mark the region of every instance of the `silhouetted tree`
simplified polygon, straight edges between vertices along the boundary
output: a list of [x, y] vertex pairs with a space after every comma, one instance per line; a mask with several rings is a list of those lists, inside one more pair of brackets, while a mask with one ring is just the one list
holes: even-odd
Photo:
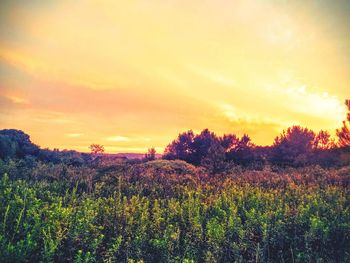
[[145, 155], [145, 160], [150, 161], [151, 161], [156, 159], [156, 152], [155, 148], [151, 147], [153, 148], [149, 148], [147, 153]]
[[240, 138], [233, 134], [226, 134], [221, 137], [205, 128], [200, 134], [195, 135], [192, 130], [179, 134], [177, 139], [168, 145], [163, 156], [164, 159], [180, 159], [192, 164], [205, 166], [209, 171], [220, 171], [221, 167], [228, 167], [227, 164], [223, 165], [223, 162], [233, 162], [234, 164], [259, 169], [269, 161], [273, 164], [287, 166], [303, 166], [311, 164], [320, 164], [324, 166], [341, 165], [348, 163], [347, 156], [341, 151], [337, 151], [333, 140], [327, 131], [320, 131], [317, 135], [311, 130], [297, 126], [291, 126], [280, 135], [276, 137], [273, 145], [268, 147], [259, 147], [253, 144], [249, 136], [245, 134]]
[[200, 134], [194, 137], [193, 144], [193, 154], [192, 163], [196, 165], [200, 165], [203, 159], [207, 157], [209, 153], [209, 150], [211, 146], [217, 143], [219, 143], [219, 141], [217, 137], [214, 133], [209, 131], [208, 129], [204, 129]]
[[31, 142], [29, 135], [20, 130], [10, 129], [5, 129], [0, 131], [0, 156], [2, 159], [7, 158], [22, 158], [28, 155], [36, 156], [39, 152], [39, 147]]
[[199, 135], [194, 135], [193, 130], [179, 134], [178, 138], [166, 147], [165, 152], [163, 158], [166, 159], [180, 159], [195, 165], [200, 165], [203, 159], [207, 157], [210, 147], [215, 143], [219, 143], [218, 137], [207, 129], [204, 129]]
[[189, 131], [182, 133], [179, 134], [177, 139], [175, 140], [167, 146], [164, 152], [163, 158], [166, 159], [171, 160], [176, 159], [183, 160], [189, 162], [191, 162], [191, 160], [193, 152], [193, 146], [194, 134], [192, 130], [189, 130]]
[[218, 167], [223, 165], [217, 165], [223, 161], [233, 161], [237, 164], [248, 165], [256, 161], [254, 150], [254, 146], [251, 141], [248, 135], [244, 135], [240, 140], [235, 134], [226, 134], [219, 138], [215, 133], [211, 132], [207, 129], [205, 129], [200, 134], [194, 135], [192, 131], [179, 134], [178, 138], [166, 147], [165, 153], [163, 156], [164, 159], [180, 159], [195, 165], [202, 165], [207, 167], [211, 166], [210, 170], [220, 170]]
[[330, 135], [328, 131], [324, 131], [322, 130], [315, 136], [314, 141], [314, 148], [316, 149], [320, 149], [324, 150], [333, 148], [335, 145], [334, 140], [332, 140]]
[[312, 130], [298, 126], [292, 126], [282, 133], [280, 136], [276, 137], [273, 145], [271, 151], [270, 161], [274, 164], [281, 165], [302, 166], [308, 164], [310, 164], [312, 160], [311, 156], [313, 152], [313, 146], [314, 142], [315, 134]]
[[219, 141], [214, 141], [211, 145], [208, 150], [208, 152], [206, 156], [201, 160], [201, 165], [206, 168], [207, 168], [210, 173], [215, 174], [221, 172], [225, 169], [225, 148], [221, 145]]
[[16, 156], [16, 143], [13, 141], [12, 141], [10, 137], [6, 135], [0, 134], [0, 157], [1, 159], [12, 158]]
[[256, 160], [254, 150], [254, 146], [251, 142], [251, 141], [250, 137], [246, 134], [244, 134], [241, 139], [238, 139], [235, 144], [231, 148], [227, 154], [227, 160], [232, 161], [237, 164], [247, 166], [254, 163]]
[[335, 166], [338, 162], [339, 149], [336, 149], [336, 145], [335, 144], [334, 139], [332, 139], [328, 131], [324, 131], [322, 130], [315, 136], [313, 144], [313, 152], [314, 152], [313, 156], [312, 156], [315, 162], [316, 163], [324, 167]]
[[347, 107], [349, 112], [348, 112], [346, 121], [343, 121], [343, 127], [337, 130], [337, 135], [339, 139], [338, 143], [340, 147], [350, 147], [350, 108], [350, 100], [346, 100], [345, 104]]
[[225, 152], [229, 152], [235, 148], [239, 142], [239, 138], [236, 135], [232, 134], [226, 134], [219, 138], [221, 145], [225, 150]]
[[104, 146], [99, 144], [92, 144], [88, 147], [90, 148], [92, 154], [96, 155], [104, 153]]

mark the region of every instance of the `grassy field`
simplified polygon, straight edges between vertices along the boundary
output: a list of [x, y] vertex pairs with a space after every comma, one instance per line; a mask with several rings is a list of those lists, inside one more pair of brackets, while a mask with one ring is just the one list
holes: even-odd
[[12, 161], [1, 164], [0, 197], [0, 257], [2, 262], [231, 262], [350, 262], [350, 168], [324, 170], [319, 167], [297, 169], [275, 169], [267, 166], [262, 171], [244, 170], [236, 166], [224, 174], [206, 175], [205, 171], [181, 161], [156, 160], [151, 162], [134, 164], [123, 161], [97, 164], [87, 167], [77, 167], [39, 163], [29, 165], [23, 161]]

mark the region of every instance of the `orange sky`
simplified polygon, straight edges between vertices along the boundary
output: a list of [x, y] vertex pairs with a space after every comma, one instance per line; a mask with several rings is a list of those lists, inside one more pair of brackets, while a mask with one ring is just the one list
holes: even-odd
[[315, 130], [326, 129], [332, 132], [339, 127], [345, 116], [344, 100], [349, 97], [350, 71], [350, 5], [348, 1], [308, 1], [272, 1], [246, 0], [242, 1], [214, 0], [174, 1], [170, 0], [90, 1], [58, 1], [18, 0], [0, 2], [0, 128], [18, 128], [31, 135], [33, 141], [43, 147], [88, 151], [91, 143], [102, 143], [108, 152], [144, 152], [153, 145], [159, 153], [180, 132], [191, 129], [197, 132], [207, 127], [220, 135], [224, 133], [249, 134], [254, 143], [264, 145], [272, 143], [274, 137], [290, 125], [296, 124], [309, 127]]

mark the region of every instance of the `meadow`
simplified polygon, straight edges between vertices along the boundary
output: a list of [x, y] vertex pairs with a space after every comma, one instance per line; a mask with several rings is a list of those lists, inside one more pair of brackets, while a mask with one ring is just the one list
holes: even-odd
[[0, 263], [260, 263], [350, 263], [350, 0], [230, 0], [144, 0], [120, 1], [0, 0]]
[[218, 174], [209, 174], [204, 168], [194, 166], [179, 160], [130, 161], [122, 159], [112, 161], [97, 159], [87, 165], [77, 166], [61, 163], [55, 164], [25, 159], [2, 161], [0, 167], [0, 260], [4, 262], [200, 262], [350, 262], [350, 167], [334, 168], [322, 168], [318, 165], [300, 168], [284, 168], [267, 165], [258, 170], [233, 166]]

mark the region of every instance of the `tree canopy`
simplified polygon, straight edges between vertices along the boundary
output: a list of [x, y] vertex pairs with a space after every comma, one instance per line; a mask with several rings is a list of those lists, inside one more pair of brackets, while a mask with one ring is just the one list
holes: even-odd
[[[321, 130], [317, 134], [310, 129], [299, 126], [293, 126], [283, 131], [280, 135], [275, 138], [273, 145], [269, 146], [257, 146], [253, 144], [249, 135], [245, 134], [241, 137], [231, 133], [219, 136], [208, 129], [204, 129], [197, 135], [191, 130], [180, 133], [177, 138], [167, 145], [163, 155], [163, 159], [172, 160], [182, 160], [194, 165], [206, 167], [210, 171], [214, 173], [223, 170], [231, 163], [235, 165], [248, 166], [260, 166], [265, 164], [269, 164], [283, 166], [304, 166], [313, 164], [317, 164], [330, 166], [339, 165], [346, 165], [350, 163], [349, 148], [350, 150], [350, 100], [346, 100], [345, 104], [348, 109], [347, 119], [343, 123], [343, 127], [337, 130], [338, 142], [335, 142], [328, 131]], [[104, 146], [99, 144], [90, 144], [91, 154], [85, 154], [74, 151], [41, 149], [36, 145], [31, 142], [29, 135], [20, 130], [10, 129], [0, 130], [0, 159], [22, 158], [28, 156], [55, 163], [63, 162], [69, 164], [80, 165], [86, 161], [93, 160], [104, 152]], [[155, 148], [150, 148], [145, 155], [144, 161], [154, 160], [156, 156]]]
[[31, 142], [29, 135], [20, 130], [12, 129], [5, 129], [0, 131], [0, 158], [4, 159], [5, 158], [21, 158], [27, 155], [36, 155], [39, 151], [39, 147]]
[[343, 127], [337, 130], [337, 135], [339, 139], [339, 140], [338, 144], [342, 147], [350, 147], [350, 100], [346, 100], [345, 105], [346, 105], [348, 109], [347, 120], [343, 121]]

